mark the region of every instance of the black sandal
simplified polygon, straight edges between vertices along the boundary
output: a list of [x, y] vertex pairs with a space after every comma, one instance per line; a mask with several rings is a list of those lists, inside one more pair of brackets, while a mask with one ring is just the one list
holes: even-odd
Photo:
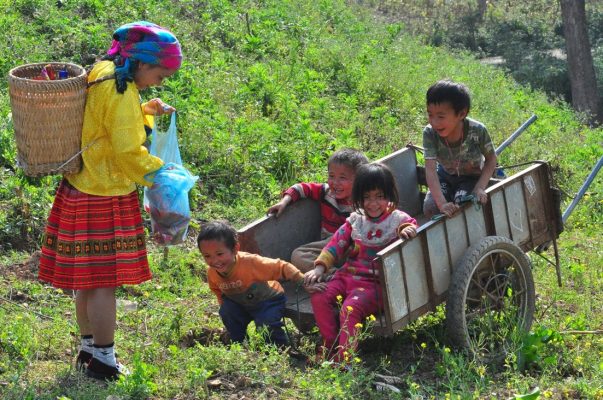
[[80, 350], [76, 359], [76, 370], [83, 372], [86, 370], [90, 361], [93, 357], [94, 356], [90, 353], [86, 351], [82, 350]]

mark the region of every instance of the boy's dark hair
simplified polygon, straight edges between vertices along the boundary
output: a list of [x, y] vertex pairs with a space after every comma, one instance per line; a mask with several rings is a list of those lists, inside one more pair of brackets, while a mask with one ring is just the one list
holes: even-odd
[[334, 163], [347, 166], [356, 171], [360, 165], [365, 164], [369, 162], [368, 158], [360, 151], [356, 149], [350, 148], [342, 148], [334, 153], [329, 157], [327, 165], [329, 166]]
[[226, 220], [217, 220], [205, 223], [201, 226], [199, 234], [197, 238], [197, 245], [200, 246], [201, 241], [208, 240], [214, 240], [222, 242], [230, 249], [232, 250], [238, 242], [238, 233]]
[[362, 165], [357, 170], [353, 186], [352, 195], [353, 206], [355, 211], [360, 212], [363, 207], [364, 194], [369, 191], [379, 189], [383, 191], [384, 197], [397, 206], [399, 202], [399, 197], [395, 179], [390, 169], [386, 165], [375, 162]]
[[468, 114], [472, 103], [471, 102], [469, 89], [464, 84], [451, 81], [452, 80], [440, 80], [434, 84], [427, 90], [426, 97], [426, 101], [427, 105], [434, 104], [439, 104], [449, 102], [457, 114], [466, 109]]

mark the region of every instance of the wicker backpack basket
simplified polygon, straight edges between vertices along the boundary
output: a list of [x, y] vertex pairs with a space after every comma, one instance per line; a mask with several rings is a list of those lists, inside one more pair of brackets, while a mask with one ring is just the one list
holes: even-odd
[[[84, 68], [75, 64], [51, 62], [22, 65], [10, 70], [8, 78], [9, 92], [17, 149], [17, 162], [26, 175], [34, 177], [52, 174], [66, 174], [78, 172], [82, 164], [80, 147], [87, 86], [87, 75]], [[50, 64], [55, 71], [66, 70], [68, 78], [59, 80], [35, 80], [44, 66]]]

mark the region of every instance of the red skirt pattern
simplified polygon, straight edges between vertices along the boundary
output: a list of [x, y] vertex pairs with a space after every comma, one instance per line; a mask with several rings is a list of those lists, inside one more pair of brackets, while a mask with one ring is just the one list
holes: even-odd
[[75, 289], [87, 289], [120, 286], [124, 284], [138, 284], [151, 279], [146, 250], [145, 237], [137, 191], [121, 196], [96, 196], [80, 192], [63, 179], [57, 191], [47, 224], [42, 245], [42, 255], [40, 259], [39, 279], [49, 283], [58, 288]]

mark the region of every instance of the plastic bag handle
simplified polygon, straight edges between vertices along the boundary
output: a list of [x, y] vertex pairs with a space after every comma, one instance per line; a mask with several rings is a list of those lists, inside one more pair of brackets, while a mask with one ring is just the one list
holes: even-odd
[[[170, 126], [164, 135], [160, 136], [157, 126], [156, 118], [152, 131], [152, 142], [149, 150], [151, 154], [163, 159], [164, 163], [173, 162], [182, 166], [182, 162], [179, 150], [176, 125], [176, 113], [172, 113], [171, 116]], [[157, 149], [160, 144], [161, 148]]]

